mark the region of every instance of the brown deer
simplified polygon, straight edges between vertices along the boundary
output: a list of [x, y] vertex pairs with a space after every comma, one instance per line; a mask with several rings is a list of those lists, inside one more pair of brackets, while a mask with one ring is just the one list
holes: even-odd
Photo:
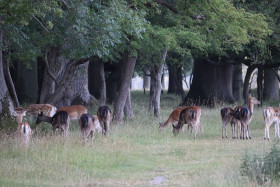
[[31, 139], [32, 131], [29, 123], [25, 122], [22, 122], [23, 116], [27, 115], [26, 114], [26, 112], [24, 108], [17, 108], [15, 109], [14, 110], [14, 115], [16, 115], [17, 119], [18, 126], [17, 130], [18, 136], [19, 141], [25, 144], [25, 146], [28, 146], [30, 139]]
[[182, 110], [186, 108], [187, 107], [179, 107], [181, 108], [174, 109], [170, 115], [166, 122], [163, 123], [159, 123], [159, 130], [163, 130], [164, 129], [171, 124], [177, 125], [178, 123], [180, 114]]
[[53, 117], [49, 117], [44, 115], [43, 112], [39, 113], [37, 118], [36, 125], [40, 124], [43, 121], [51, 124], [53, 128], [53, 134], [55, 134], [55, 131], [57, 128], [60, 129], [62, 135], [67, 136], [69, 127], [70, 120], [69, 116], [66, 111], [58, 111]]
[[102, 134], [107, 136], [109, 131], [110, 124], [112, 117], [112, 113], [109, 107], [107, 106], [103, 106], [99, 107], [99, 108], [97, 112], [97, 115], [102, 128]]
[[58, 109], [57, 112], [62, 111], [66, 111], [68, 114], [71, 120], [79, 120], [82, 115], [82, 114], [86, 114], [88, 111], [88, 110], [85, 106], [81, 105], [70, 105], [72, 106], [63, 107]]
[[280, 138], [279, 135], [279, 121], [280, 117], [279, 114], [280, 110], [279, 108], [267, 107], [266, 107], [263, 112], [265, 125], [265, 131], [264, 140], [268, 140], [270, 139], [269, 130], [270, 126], [274, 123], [275, 123], [275, 138]]
[[83, 138], [85, 143], [87, 142], [89, 134], [90, 136], [91, 134], [91, 138], [93, 138], [95, 130], [99, 131], [100, 127], [100, 124], [97, 116], [92, 116], [92, 115], [88, 113], [86, 114], [82, 114], [81, 118], [79, 119], [79, 123]]
[[[249, 106], [242, 106], [241, 109], [236, 111], [232, 114], [235, 118], [240, 120], [241, 126], [240, 139], [245, 139], [245, 135], [246, 137], [246, 139], [251, 139], [249, 127], [250, 121], [251, 121], [253, 112], [254, 104], [260, 104], [261, 102], [256, 99], [255, 98], [250, 96], [249, 99]], [[245, 134], [246, 132], [246, 136]]]
[[187, 107], [181, 111], [179, 118], [179, 121], [177, 126], [173, 125], [173, 134], [176, 135], [181, 131], [185, 123], [186, 124], [187, 122], [188, 126], [188, 130], [190, 127], [190, 135], [192, 135], [192, 131], [194, 128], [194, 139], [196, 138], [196, 134], [197, 134], [198, 127], [200, 127], [202, 134], [203, 132], [202, 125], [200, 122], [201, 112], [201, 108], [197, 106], [189, 106]]
[[230, 122], [231, 125], [232, 131], [232, 137], [233, 139], [238, 138], [238, 128], [240, 132], [241, 125], [240, 127], [240, 124], [239, 119], [234, 118], [232, 114], [237, 111], [241, 111], [239, 110], [243, 107], [242, 106], [238, 106], [234, 108], [236, 109], [229, 108], [231, 107], [226, 107], [222, 108], [220, 112], [222, 120], [222, 137], [224, 140], [224, 131], [225, 133], [226, 138], [228, 138], [227, 130], [227, 126]]

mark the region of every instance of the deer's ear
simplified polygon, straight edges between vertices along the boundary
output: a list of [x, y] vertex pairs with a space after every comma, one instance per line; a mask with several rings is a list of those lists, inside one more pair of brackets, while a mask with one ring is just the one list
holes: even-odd
[[175, 128], [175, 126], [176, 125], [172, 124], [173, 128]]

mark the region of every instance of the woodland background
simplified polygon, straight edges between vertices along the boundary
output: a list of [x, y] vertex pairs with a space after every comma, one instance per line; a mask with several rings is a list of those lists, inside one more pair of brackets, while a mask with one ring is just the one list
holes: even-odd
[[[168, 70], [169, 76], [168, 93], [179, 94], [182, 100], [174, 106], [183, 105], [198, 105], [215, 106], [220, 103], [233, 103], [244, 99], [246, 103], [250, 89], [250, 82], [253, 71], [257, 69], [257, 99], [262, 100], [279, 101], [279, 47], [280, 39], [279, 35], [280, 1], [274, 0], [212, 0], [198, 1], [178, 0], [174, 1], [164, 0], [108, 0], [104, 1], [84, 0], [45, 0], [41, 1], [33, 0], [0, 0], [0, 112], [2, 116], [9, 115], [13, 107], [17, 107], [25, 103], [48, 103], [59, 107], [74, 104], [82, 104], [92, 107], [107, 104], [113, 104], [114, 120], [122, 122], [125, 117], [130, 119], [134, 116], [131, 102], [130, 87], [132, 77], [138, 75], [145, 79], [148, 75], [151, 81], [149, 89], [150, 99], [148, 108], [156, 117], [160, 117], [160, 97], [162, 93], [161, 81], [164, 66]], [[191, 75], [192, 83], [187, 94], [183, 89], [182, 85], [187, 75]], [[242, 79], [242, 64], [247, 66], [246, 77]]]

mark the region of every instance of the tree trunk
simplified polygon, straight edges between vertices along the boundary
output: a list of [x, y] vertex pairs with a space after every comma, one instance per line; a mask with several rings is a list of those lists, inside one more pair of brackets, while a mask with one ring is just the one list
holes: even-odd
[[279, 83], [277, 78], [274, 73], [274, 70], [272, 69], [265, 69], [264, 72], [264, 90], [263, 95], [265, 100], [275, 101], [279, 101]]
[[124, 109], [125, 116], [128, 118], [132, 118], [134, 116], [133, 111], [132, 105], [131, 102], [131, 95], [130, 90], [129, 88], [128, 93]]
[[264, 72], [262, 68], [258, 68], [258, 71], [257, 84], [258, 100], [261, 102], [260, 106], [262, 106], [263, 100], [263, 76], [264, 78], [263, 74]]
[[137, 57], [135, 56], [130, 56], [130, 52], [129, 51], [125, 51], [123, 56], [122, 67], [122, 73], [120, 86], [118, 91], [118, 95], [114, 104], [114, 120], [118, 122], [122, 122], [124, 117], [124, 109], [128, 94], [128, 92], [130, 85]]
[[106, 104], [106, 97], [107, 99], [106, 92], [106, 82], [104, 68], [104, 63], [101, 61], [99, 64], [99, 68], [100, 72], [99, 70], [100, 80], [100, 104], [101, 106]]
[[151, 79], [150, 98], [149, 107], [149, 111], [154, 113], [154, 116], [158, 118], [160, 115], [160, 97], [162, 89], [161, 79], [163, 72], [163, 68], [167, 53], [167, 49], [164, 49], [161, 55], [159, 64], [152, 65], [152, 68], [150, 69]]
[[[143, 85], [144, 95], [146, 93], [146, 89], [149, 89], [150, 87], [150, 82], [151, 82], [149, 74], [150, 74], [149, 69], [148, 71], [148, 67], [146, 71], [145, 69], [145, 73], [144, 71], [143, 75], [144, 73], [143, 78]], [[147, 73], [148, 73], [148, 75], [144, 74]]]
[[[54, 74], [58, 82], [59, 81], [60, 81], [61, 76], [64, 72], [63, 70], [66, 65], [68, 62], [68, 60], [67, 60], [61, 56], [60, 51], [61, 50], [57, 47], [52, 47], [45, 53], [47, 53], [45, 59], [42, 60], [48, 61], [47, 62], [49, 66], [49, 71], [53, 74]], [[55, 82], [49, 75], [47, 71], [47, 68], [44, 68], [44, 72], [42, 85], [41, 90], [39, 103], [46, 103], [46, 102], [52, 93], [53, 94], [55, 90]]]
[[255, 69], [255, 67], [249, 66], [246, 73], [244, 81], [243, 93], [243, 97], [245, 101], [245, 104], [248, 105], [249, 89], [249, 84], [251, 76], [251, 75]]
[[233, 72], [233, 86], [232, 84], [233, 90], [233, 97], [235, 101], [240, 101], [242, 98], [242, 89], [243, 85], [242, 76], [242, 64], [238, 64], [240, 65], [235, 65]]
[[11, 95], [11, 97], [14, 102], [16, 107], [19, 107], [20, 106], [17, 95], [14, 85], [10, 72], [9, 67], [9, 61], [2, 56], [3, 65], [3, 69], [6, 83], [7, 83], [8, 90]]
[[5, 79], [3, 69], [3, 54], [2, 52], [3, 38], [2, 21], [0, 16], [0, 89], [0, 117], [2, 118], [11, 116], [13, 109], [13, 104], [9, 94]]
[[106, 78], [106, 85], [107, 91], [106, 89], [107, 101], [110, 105], [111, 104], [115, 101], [117, 100], [118, 87], [119, 89], [120, 87], [120, 82], [122, 74], [121, 72], [121, 68], [122, 68], [120, 64], [123, 62], [119, 62], [121, 63], [108, 63], [104, 64], [105, 72], [108, 72], [108, 76]]
[[178, 91], [177, 86], [177, 75], [176, 68], [172, 63], [172, 65], [168, 63], [167, 63], [169, 75], [169, 78], [168, 89], [167, 93], [176, 94], [178, 94], [177, 89]]
[[185, 97], [183, 105], [205, 105], [214, 107], [219, 101], [230, 103], [234, 101], [232, 92], [233, 88], [232, 89], [233, 81], [233, 65], [229, 64], [225, 61], [219, 64], [207, 62], [209, 61], [205, 59], [199, 59], [194, 63], [193, 80], [188, 95]]

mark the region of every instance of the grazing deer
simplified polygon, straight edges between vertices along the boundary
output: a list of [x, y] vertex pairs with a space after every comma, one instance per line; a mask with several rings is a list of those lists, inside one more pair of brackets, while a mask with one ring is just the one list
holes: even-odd
[[242, 128], [241, 127], [240, 124], [239, 119], [234, 118], [232, 114], [237, 111], [239, 111], [242, 107], [243, 106], [238, 106], [234, 108], [236, 109], [229, 108], [231, 107], [226, 107], [222, 108], [220, 112], [222, 120], [222, 137], [224, 140], [224, 131], [227, 139], [228, 137], [227, 130], [227, 126], [230, 122], [231, 125], [232, 131], [232, 138], [234, 139], [238, 137], [238, 129]]
[[82, 114], [86, 114], [88, 111], [88, 110], [85, 106], [81, 105], [70, 105], [72, 106], [63, 107], [58, 109], [57, 112], [62, 111], [66, 111], [68, 114], [71, 120], [79, 120], [82, 115]]
[[180, 114], [182, 110], [186, 108], [187, 107], [179, 107], [181, 108], [174, 109], [170, 115], [166, 122], [162, 123], [159, 123], [159, 130], [162, 130], [171, 124], [175, 124], [177, 125], [178, 123]]
[[55, 135], [55, 131], [57, 128], [60, 129], [62, 135], [67, 136], [69, 127], [70, 120], [69, 116], [66, 111], [58, 111], [53, 117], [49, 117], [44, 115], [43, 112], [39, 113], [37, 118], [36, 125], [37, 125], [43, 121], [51, 124], [53, 128], [53, 132]]
[[274, 123], [275, 123], [275, 138], [280, 138], [279, 135], [279, 121], [280, 117], [278, 113], [280, 112], [280, 110], [279, 108], [267, 107], [266, 107], [263, 112], [265, 125], [265, 131], [264, 140], [268, 139], [268, 140], [270, 139], [269, 130], [270, 126]]
[[109, 107], [107, 106], [103, 106], [99, 107], [99, 108], [97, 112], [97, 115], [101, 125], [102, 129], [102, 134], [107, 136], [108, 134], [110, 124], [112, 117], [112, 113]]
[[100, 127], [101, 129], [99, 121], [97, 116], [91, 116], [93, 115], [86, 113], [88, 114], [82, 114], [81, 118], [79, 119], [79, 123], [83, 138], [85, 143], [87, 142], [89, 134], [90, 136], [91, 134], [91, 138], [93, 138], [95, 130], [99, 131]]
[[55, 106], [48, 104], [33, 104], [29, 105], [26, 109], [26, 114], [29, 116], [33, 116], [37, 117], [37, 115], [41, 113], [42, 111], [43, 113], [43, 114], [49, 117], [54, 117], [52, 116], [56, 113], [57, 109]]
[[26, 122], [22, 122], [23, 116], [27, 115], [25, 109], [20, 107], [21, 108], [18, 108], [14, 109], [14, 115], [16, 115], [17, 119], [18, 126], [17, 130], [18, 134], [18, 139], [27, 146], [31, 138], [32, 132], [30, 125]]
[[254, 104], [261, 104], [261, 102], [256, 99], [255, 98], [250, 96], [249, 99], [249, 107], [247, 106], [242, 106], [241, 109], [236, 111], [232, 114], [235, 118], [240, 120], [241, 126], [240, 139], [245, 139], [245, 132], [246, 134], [246, 139], [251, 139], [249, 127], [250, 121], [251, 121], [253, 112]]
[[173, 134], [176, 135], [181, 131], [185, 123], [186, 124], [187, 122], [188, 126], [188, 129], [191, 128], [190, 135], [192, 135], [192, 130], [194, 127], [194, 139], [196, 138], [196, 134], [197, 134], [198, 127], [200, 127], [202, 133], [203, 133], [202, 126], [200, 122], [201, 112], [201, 108], [197, 106], [189, 106], [182, 110], [179, 117], [179, 121], [177, 126], [173, 125]]

